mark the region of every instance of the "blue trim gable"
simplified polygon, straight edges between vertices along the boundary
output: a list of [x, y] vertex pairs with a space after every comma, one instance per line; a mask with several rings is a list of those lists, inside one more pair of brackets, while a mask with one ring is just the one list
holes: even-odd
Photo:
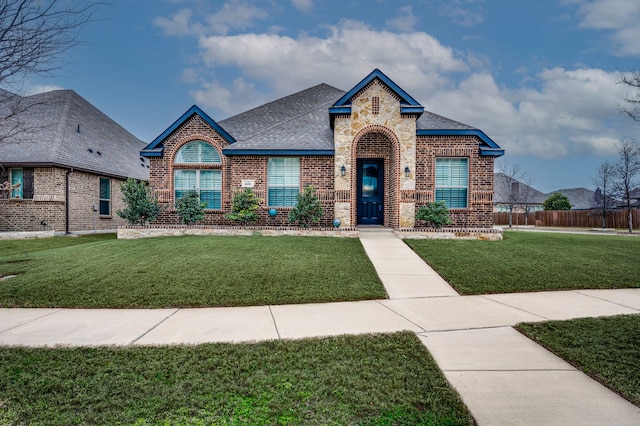
[[194, 115], [198, 115], [227, 141], [231, 144], [235, 142], [235, 139], [219, 125], [208, 115], [201, 109], [197, 105], [193, 105], [179, 118], [161, 134], [156, 138], [139, 153], [143, 157], [162, 157], [164, 148], [163, 145], [164, 140], [168, 137], [180, 126]]
[[267, 156], [265, 155], [282, 156], [300, 156], [304, 155], [311, 156], [309, 155], [318, 156], [333, 156], [335, 151], [333, 150], [288, 150], [266, 149], [223, 149], [223, 153], [228, 156], [239, 155], [260, 155]]
[[334, 115], [341, 114], [351, 114], [351, 104], [352, 98], [356, 95], [373, 80], [378, 79], [397, 95], [401, 100], [401, 114], [412, 114], [421, 115], [424, 111], [424, 107], [405, 91], [401, 88], [381, 71], [376, 68], [366, 77], [344, 95], [332, 106], [329, 109], [331, 127], [333, 128], [334, 119]]
[[504, 149], [500, 148], [496, 143], [483, 132], [477, 129], [464, 129], [450, 130], [428, 129], [418, 129], [416, 132], [417, 136], [438, 136], [442, 135], [447, 136], [476, 136], [487, 146], [480, 146], [480, 155], [483, 156], [497, 156], [496, 157], [504, 155]]

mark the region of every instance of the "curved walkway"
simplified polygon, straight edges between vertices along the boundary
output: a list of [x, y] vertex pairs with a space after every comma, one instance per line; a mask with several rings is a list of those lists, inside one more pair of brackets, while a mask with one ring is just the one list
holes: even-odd
[[408, 330], [415, 332], [432, 354], [447, 378], [460, 394], [479, 424], [496, 425], [565, 425], [640, 424], [640, 408], [625, 400], [514, 330], [512, 326], [520, 322], [640, 313], [640, 289], [570, 291], [472, 296], [460, 296], [438, 275], [390, 231], [360, 231], [360, 238], [389, 294], [388, 300], [316, 304], [221, 308], [122, 310], [96, 309], [0, 309], [0, 345], [44, 346], [67, 345], [154, 345], [213, 342], [238, 342]]

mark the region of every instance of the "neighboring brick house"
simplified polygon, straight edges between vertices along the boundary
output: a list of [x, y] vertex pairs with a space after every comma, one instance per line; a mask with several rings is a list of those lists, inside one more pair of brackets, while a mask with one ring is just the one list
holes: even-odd
[[[456, 227], [488, 228], [492, 226], [494, 159], [504, 154], [503, 150], [480, 130], [426, 111], [418, 102], [377, 69], [347, 92], [322, 84], [266, 104], [216, 123], [196, 105], [192, 107], [142, 151], [140, 155], [150, 159], [150, 183], [162, 202], [172, 205], [189, 190], [197, 190], [207, 206], [204, 224], [216, 225], [231, 224], [223, 215], [230, 211], [233, 192], [250, 186], [261, 200], [259, 225], [287, 225], [288, 212], [295, 203], [297, 194], [308, 185], [315, 186], [325, 212], [320, 225], [329, 227], [336, 217], [345, 228], [365, 224], [397, 228], [415, 228], [415, 208], [436, 200], [446, 200]], [[179, 224], [175, 209], [168, 208], [156, 222], [162, 224]], [[273, 208], [278, 212], [274, 218], [267, 213]]]
[[[60, 90], [27, 97], [17, 96], [1, 105], [5, 119], [0, 122], [0, 181], [21, 185], [10, 192], [4, 191], [0, 195], [0, 232], [53, 231], [60, 233], [100, 230], [113, 230], [127, 222], [117, 216], [116, 211], [124, 207], [119, 186], [126, 178], [148, 179], [148, 161], [138, 155], [145, 144], [116, 123], [72, 90]], [[21, 104], [15, 116], [10, 111], [13, 102]]]

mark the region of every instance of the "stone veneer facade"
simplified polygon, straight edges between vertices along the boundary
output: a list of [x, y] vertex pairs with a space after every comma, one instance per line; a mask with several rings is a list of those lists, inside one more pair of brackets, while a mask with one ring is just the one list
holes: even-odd
[[[335, 218], [340, 219], [342, 227], [351, 228], [357, 225], [357, 160], [362, 159], [378, 159], [384, 162], [384, 227], [410, 229], [422, 226], [414, 218], [418, 207], [434, 201], [435, 195], [435, 158], [440, 157], [463, 157], [469, 159], [468, 208], [450, 210], [454, 228], [491, 228], [493, 224], [492, 212], [494, 156], [481, 156], [479, 148], [481, 141], [475, 135], [445, 136], [417, 136], [416, 126], [417, 114], [402, 114], [399, 95], [375, 78], [351, 99], [351, 113], [334, 116], [334, 155], [300, 156], [300, 189], [310, 185], [315, 186], [325, 212], [319, 226], [330, 226]], [[173, 183], [174, 158], [179, 148], [190, 141], [201, 140], [213, 145], [221, 156], [222, 164], [214, 167], [222, 169], [222, 201], [220, 210], [207, 210], [205, 219], [198, 224], [218, 226], [233, 224], [223, 216], [230, 212], [233, 192], [241, 189], [242, 180], [254, 180], [254, 191], [260, 202], [258, 226], [288, 226], [287, 218], [290, 208], [277, 208], [278, 213], [275, 219], [269, 216], [266, 201], [268, 155], [223, 155], [223, 149], [230, 144], [200, 116], [194, 115], [179, 126], [163, 140], [164, 156], [150, 158], [150, 184], [160, 200], [169, 206], [154, 224], [159, 225], [175, 225], [180, 223], [174, 208]], [[346, 172], [342, 177], [341, 169], [344, 165]]]

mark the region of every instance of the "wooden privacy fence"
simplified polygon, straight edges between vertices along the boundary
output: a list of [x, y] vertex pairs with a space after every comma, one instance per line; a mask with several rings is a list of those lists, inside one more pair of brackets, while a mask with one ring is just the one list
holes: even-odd
[[[602, 215], [599, 211], [581, 210], [566, 210], [564, 211], [541, 211], [528, 213], [528, 220], [527, 224], [542, 227], [569, 227], [602, 228]], [[615, 210], [607, 213], [606, 228], [628, 228], [627, 210]], [[508, 213], [493, 213], [494, 221], [494, 225], [509, 225], [509, 220]], [[520, 226], [525, 225], [525, 213], [513, 213], [512, 224]], [[632, 209], [633, 228], [640, 228], [640, 210]]]

